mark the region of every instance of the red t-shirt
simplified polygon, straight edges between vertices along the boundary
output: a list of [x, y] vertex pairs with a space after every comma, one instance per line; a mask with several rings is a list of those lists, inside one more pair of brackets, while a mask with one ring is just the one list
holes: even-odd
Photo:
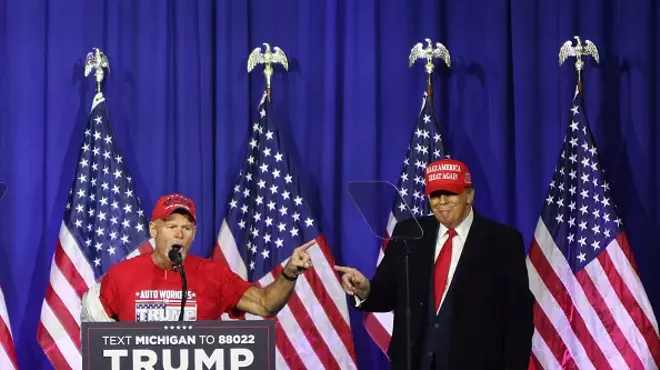
[[[153, 261], [149, 253], [112, 265], [102, 280], [100, 291], [100, 300], [109, 316], [117, 318], [121, 321], [178, 321], [181, 301], [181, 274], [159, 268]], [[236, 315], [235, 306], [248, 288], [252, 285], [233, 272], [223, 263], [189, 255], [184, 259], [184, 268], [187, 278], [188, 296], [184, 314], [184, 321], [217, 320], [225, 311]]]

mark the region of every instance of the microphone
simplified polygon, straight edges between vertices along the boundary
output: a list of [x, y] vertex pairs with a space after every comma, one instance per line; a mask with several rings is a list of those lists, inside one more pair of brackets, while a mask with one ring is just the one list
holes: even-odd
[[182, 248], [182, 246], [178, 244], [174, 244], [168, 253], [168, 258], [174, 263], [173, 271], [180, 272], [181, 277], [182, 289], [182, 296], [179, 316], [178, 321], [183, 321], [184, 315], [184, 310], [187, 299], [187, 281], [182, 261], [182, 257], [180, 251]]
[[176, 270], [182, 263], [182, 257], [180, 253], [180, 249], [182, 249], [181, 245], [176, 244], [172, 246], [172, 247], [168, 253], [168, 257], [170, 261], [174, 263], [174, 269], [176, 272]]

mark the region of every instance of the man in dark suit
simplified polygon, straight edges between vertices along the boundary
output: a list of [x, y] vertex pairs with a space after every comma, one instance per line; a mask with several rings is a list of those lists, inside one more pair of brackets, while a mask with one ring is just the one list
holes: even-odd
[[355, 298], [355, 308], [370, 312], [394, 312], [393, 332], [388, 352], [393, 369], [406, 369], [406, 290], [404, 274], [404, 258], [406, 246], [398, 237], [418, 235], [420, 225], [424, 233], [422, 239], [408, 240], [409, 260], [411, 327], [411, 369], [442, 370], [522, 370], [528, 368], [533, 330], [533, 296], [529, 290], [523, 239], [519, 231], [483, 217], [472, 208], [475, 193], [467, 166], [460, 161], [444, 159], [428, 165], [425, 170], [425, 191], [434, 215], [397, 223], [374, 277], [370, 281], [355, 268], [336, 266], [336, 270], [343, 272], [342, 283], [344, 290]]

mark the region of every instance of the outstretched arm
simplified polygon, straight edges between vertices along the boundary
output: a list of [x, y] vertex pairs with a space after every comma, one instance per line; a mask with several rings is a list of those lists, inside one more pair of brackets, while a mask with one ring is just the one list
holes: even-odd
[[238, 302], [236, 308], [240, 310], [264, 317], [268, 317], [275, 316], [286, 304], [290, 298], [294, 290], [296, 281], [299, 276], [312, 266], [311, 258], [306, 250], [316, 243], [314, 239], [295, 249], [287, 264], [282, 270], [280, 275], [270, 284], [264, 288], [254, 287], [248, 288]]

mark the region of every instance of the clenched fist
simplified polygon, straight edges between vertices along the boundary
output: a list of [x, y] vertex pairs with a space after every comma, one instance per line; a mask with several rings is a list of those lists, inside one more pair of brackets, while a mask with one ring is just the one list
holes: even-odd
[[366, 300], [369, 294], [370, 290], [370, 281], [360, 272], [354, 268], [341, 266], [334, 266], [335, 270], [343, 273], [342, 280], [342, 286], [345, 292], [351, 296], [355, 295], [362, 300]]

